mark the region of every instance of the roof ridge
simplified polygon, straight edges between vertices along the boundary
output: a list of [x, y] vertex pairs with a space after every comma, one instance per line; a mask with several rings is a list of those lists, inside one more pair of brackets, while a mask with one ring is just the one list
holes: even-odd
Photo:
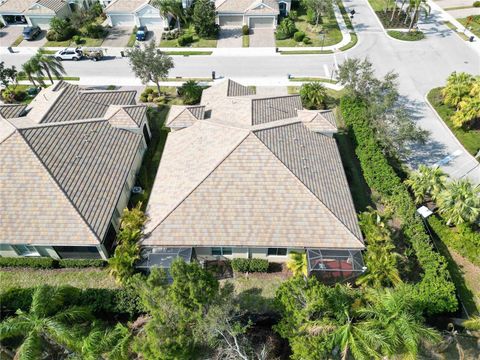
[[287, 98], [296, 97], [300, 97], [300, 95], [298, 94], [289, 94], [285, 95], [269, 96], [262, 97], [259, 97], [251, 98], [252, 102], [258, 100], [263, 100], [276, 99]]
[[[309, 192], [322, 203], [322, 204], [335, 219], [342, 224], [342, 226], [346, 228], [349, 233], [350, 233], [363, 244], [362, 240], [350, 230], [348, 226], [331, 210], [329, 206], [326, 205], [322, 199], [321, 199], [314, 193], [308, 187], [282, 160], [257, 136], [254, 131], [254, 133], [253, 133], [256, 137], [272, 155], [276, 157], [280, 162]], [[350, 195], [350, 199], [351, 197], [351, 192], [349, 191], [348, 192]], [[302, 126], [306, 126], [304, 125], [302, 124]], [[343, 165], [342, 168], [343, 170]]]
[[250, 136], [251, 132], [247, 132], [243, 138], [234, 146], [232, 150], [227, 153], [208, 173], [200, 182], [193, 187], [191, 191], [188, 192], [179, 203], [172, 208], [163, 218], [150, 230], [149, 235], [164, 222], [177, 208], [183, 204], [188, 197], [203, 183], [212, 175], [215, 171], [237, 148]]
[[[34, 126], [24, 127], [18, 129], [20, 130], [26, 130], [42, 128], [49, 127], [57, 127], [71, 125], [82, 124], [94, 122], [103, 122], [108, 121], [108, 119], [102, 118], [94, 118], [90, 119], [73, 120], [57, 122], [43, 123], [39, 123], [38, 125]], [[114, 113], [116, 114], [118, 111]]]
[[72, 201], [67, 195], [65, 191], [53, 175], [48, 167], [44, 163], [30, 144], [23, 134], [19, 131], [19, 135], [31, 151], [35, 158], [46, 171], [48, 175], [57, 187], [61, 192], [74, 211], [80, 218], [87, 227], [87, 228], [98, 241], [101, 244], [101, 240], [99, 237]]

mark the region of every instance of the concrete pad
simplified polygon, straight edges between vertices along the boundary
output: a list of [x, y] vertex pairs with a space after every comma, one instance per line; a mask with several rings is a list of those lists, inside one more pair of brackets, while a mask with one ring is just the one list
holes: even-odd
[[22, 33], [24, 26], [8, 26], [1, 29], [0, 30], [0, 46], [3, 47], [8, 47], [12, 45], [12, 44]]
[[250, 34], [250, 47], [275, 47], [274, 33], [274, 29], [251, 29]]
[[217, 44], [217, 48], [233, 48], [242, 47], [242, 28], [236, 28], [222, 27], [220, 30], [218, 39]]
[[284, 96], [288, 95], [288, 88], [285, 86], [257, 86], [256, 89], [256, 94], [260, 96], [267, 97], [280, 96]]
[[132, 32], [132, 27], [112, 27], [109, 31], [109, 33], [102, 44], [103, 47], [125, 47], [129, 40], [130, 36]]
[[39, 48], [44, 46], [47, 41], [47, 40], [46, 36], [47, 32], [46, 30], [42, 30], [42, 32], [33, 40], [28, 41], [24, 40], [20, 43], [19, 47], [37, 47]]

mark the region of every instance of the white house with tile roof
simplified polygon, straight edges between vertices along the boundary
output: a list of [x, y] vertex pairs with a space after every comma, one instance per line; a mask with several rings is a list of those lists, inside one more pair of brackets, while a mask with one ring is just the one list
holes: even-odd
[[216, 0], [215, 3], [217, 11], [217, 24], [223, 27], [240, 27], [246, 24], [250, 28], [275, 28], [277, 24], [278, 16], [285, 16], [290, 12], [291, 4], [291, 0]]
[[113, 247], [121, 213], [127, 205], [150, 136], [146, 116], [146, 107], [135, 104], [136, 91], [83, 91], [77, 86], [61, 82], [41, 91], [29, 106], [0, 105], [0, 256], [48, 256], [56, 258], [106, 258]]
[[156, 7], [154, 7], [151, 0], [113, 0], [108, 4], [104, 10], [108, 21], [111, 26], [131, 26], [129, 27], [138, 26], [146, 26], [152, 28], [163, 28], [168, 26], [168, 20], [160, 14], [160, 10]]
[[332, 136], [336, 131], [335, 119], [331, 111], [316, 111], [304, 110], [298, 95], [271, 97], [266, 98], [256, 95], [254, 90], [228, 80], [204, 90], [200, 106], [173, 107], [165, 124], [173, 130], [168, 136], [147, 208], [146, 236], [142, 241], [144, 256], [141, 266], [153, 265], [162, 260], [158, 253], [187, 252], [201, 261], [238, 257], [251, 258], [265, 258], [271, 261], [286, 261], [291, 251], [308, 252], [310, 271], [320, 270], [334, 274], [340, 273], [353, 275], [363, 269], [361, 254], [364, 244], [346, 177], [335, 140]]

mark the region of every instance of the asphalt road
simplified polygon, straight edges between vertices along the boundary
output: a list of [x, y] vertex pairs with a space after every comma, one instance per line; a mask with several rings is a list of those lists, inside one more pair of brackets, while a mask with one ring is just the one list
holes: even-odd
[[[337, 61], [340, 65], [347, 57], [367, 57], [374, 65], [379, 76], [393, 70], [399, 74], [400, 91], [420, 126], [430, 131], [430, 141], [424, 145], [418, 145], [413, 149], [413, 155], [408, 161], [411, 166], [440, 164], [453, 177], [467, 176], [480, 184], [480, 167], [477, 161], [464, 150], [453, 135], [429, 108], [425, 101], [425, 96], [430, 89], [442, 85], [452, 71], [464, 71], [474, 74], [480, 74], [480, 57], [459, 38], [439, 22], [437, 13], [433, 12], [428, 22], [421, 24], [420, 29], [426, 33], [427, 39], [417, 42], [402, 42], [390, 38], [385, 35], [377, 19], [368, 6], [366, 0], [344, 0], [347, 9], [356, 9], [354, 25], [359, 37], [359, 42], [356, 47], [344, 53], [334, 55], [298, 55], [260, 54], [256, 56], [243, 56], [232, 51], [228, 56], [205, 56], [175, 57], [175, 68], [171, 71], [170, 76], [195, 77], [210, 77], [213, 69], [218, 76], [230, 77], [240, 80], [244, 79], [246, 83], [263, 85], [280, 83], [289, 74], [300, 76], [326, 76]], [[113, 58], [109, 60], [94, 63], [89, 61], [71, 62], [64, 63], [68, 76], [81, 76], [82, 83], [101, 84], [136, 85], [140, 84], [131, 71], [125, 58]], [[20, 66], [30, 55], [2, 55], [2, 59], [8, 64]]]

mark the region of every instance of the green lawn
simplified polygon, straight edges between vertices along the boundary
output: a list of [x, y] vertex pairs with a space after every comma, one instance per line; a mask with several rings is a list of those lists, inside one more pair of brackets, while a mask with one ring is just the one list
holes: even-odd
[[347, 44], [339, 49], [340, 51], [344, 51], [348, 50], [356, 45], [358, 41], [358, 36], [356, 35], [357, 34], [352, 32], [350, 33], [351, 39], [351, 41]]
[[374, 11], [383, 11], [385, 7], [386, 2], [384, 1], [386, 0], [368, 0], [368, 1], [372, 7]]
[[221, 282], [226, 282], [234, 284], [235, 293], [238, 295], [240, 305], [243, 309], [253, 313], [267, 313], [275, 310], [273, 301], [275, 296], [276, 291], [282, 282], [288, 278], [286, 274], [282, 273], [274, 273], [260, 274], [252, 273], [247, 276], [238, 274], [232, 279], [221, 280]]
[[441, 88], [434, 88], [428, 93], [427, 97], [429, 101], [446, 124], [471, 155], [476, 155], [480, 147], [480, 129], [474, 130], [468, 130], [461, 128], [455, 128], [452, 123], [450, 119], [454, 113], [455, 109], [442, 103]]
[[81, 288], [113, 288], [117, 287], [115, 282], [106, 269], [91, 268], [81, 269], [57, 269], [41, 270], [25, 268], [15, 268], [9, 269], [5, 268], [0, 270], [1, 292], [14, 288], [25, 288], [44, 284], [49, 285], [68, 285]]
[[164, 51], [165, 54], [173, 56], [190, 56], [207, 55], [211, 55], [212, 53], [212, 51]]
[[290, 79], [290, 81], [295, 82], [310, 82], [317, 81], [327, 83], [336, 84], [338, 81], [335, 79], [332, 80], [327, 78], [323, 78], [307, 77], [294, 77]]
[[[471, 31], [478, 37], [480, 37], [480, 15], [475, 15], [477, 16], [473, 16], [473, 21], [472, 21], [468, 24], [467, 28]], [[465, 26], [467, 22], [467, 19], [465, 18], [459, 18], [461, 19], [457, 19], [461, 24]]]
[[[188, 35], [193, 35], [193, 42], [185, 47], [200, 48], [215, 48], [217, 45], [217, 39], [208, 39], [200, 38], [195, 32], [193, 26], [191, 26], [185, 29], [184, 28], [184, 33]], [[178, 43], [177, 39], [169, 40], [161, 39], [159, 47], [180, 47]]]
[[45, 47], [67, 47], [70, 45], [71, 41], [72, 40], [67, 40], [63, 41], [47, 41], [44, 46]]
[[412, 31], [408, 32], [402, 31], [390, 30], [386, 32], [389, 33], [387, 34], [396, 39], [406, 41], [418, 41], [424, 39], [425, 37], [424, 33], [420, 31]]
[[164, 123], [169, 110], [169, 106], [163, 106], [158, 109], [149, 108], [148, 115], [149, 125], [152, 133], [152, 137], [143, 159], [142, 165], [137, 176], [137, 181], [144, 190], [143, 194], [132, 194], [131, 201], [135, 204], [141, 200], [143, 208], [145, 208], [147, 204], [157, 171], [167, 136], [169, 131], [162, 127]]
[[242, 47], [249, 47], [250, 43], [250, 40], [249, 35], [243, 35], [242, 38]]
[[[301, 6], [297, 9], [298, 15], [298, 19], [295, 23], [298, 31], [302, 31], [311, 39], [311, 43], [307, 45], [305, 44], [296, 42], [293, 38], [282, 40], [276, 40], [276, 47], [317, 47], [333, 45], [339, 43], [342, 39], [342, 35], [340, 31], [332, 9], [328, 15], [323, 18], [323, 22], [317, 26], [308, 23], [305, 9]], [[319, 33], [320, 30], [324, 30], [325, 34], [324, 38]]]
[[19, 45], [24, 39], [23, 35], [21, 35], [10, 45], [13, 47], [15, 47]]
[[280, 51], [280, 54], [283, 55], [299, 55], [318, 54], [331, 54], [334, 52], [331, 50], [308, 50], [306, 49], [304, 50], [284, 51]]

